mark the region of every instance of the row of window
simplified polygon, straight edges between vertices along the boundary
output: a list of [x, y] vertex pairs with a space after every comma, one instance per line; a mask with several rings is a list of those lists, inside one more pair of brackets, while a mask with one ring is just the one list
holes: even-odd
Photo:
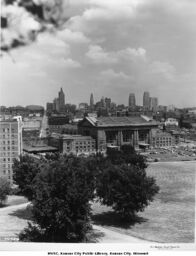
[[14, 145], [13, 147], [8, 147], [10, 146], [6, 147], [3, 147], [0, 149], [5, 151], [8, 150], [15, 150], [15, 149]]
[[18, 134], [17, 133], [13, 133], [11, 134], [6, 134], [0, 135], [0, 138], [6, 139], [10, 139], [10, 137], [13, 138], [17, 138]]
[[172, 138], [165, 137], [161, 138], [163, 137], [159, 137], [157, 138], [153, 138], [153, 141], [172, 141]]
[[13, 159], [9, 157], [7, 158], [3, 158], [3, 162], [11, 162], [12, 160]]
[[90, 141], [86, 142], [88, 141], [84, 141], [82, 142], [75, 142], [75, 145], [84, 145], [89, 144], [87, 145], [94, 144], [96, 143], [94, 141]]
[[9, 174], [10, 175], [11, 174], [11, 170], [9, 169], [7, 170], [3, 170], [3, 173], [4, 175]]
[[8, 156], [8, 157], [12, 155], [13, 158], [14, 156], [17, 157], [18, 156], [18, 152], [16, 151], [14, 152], [0, 152], [0, 157], [4, 157]]
[[76, 146], [76, 149], [89, 149], [93, 148], [94, 150], [94, 146], [93, 144], [90, 148], [90, 146], [86, 147], [87, 146], [80, 147], [82, 146], [78, 147], [80, 146]]
[[10, 144], [14, 145], [17, 141], [13, 140], [12, 141], [8, 140], [3, 140], [2, 143], [3, 145]]
[[2, 128], [2, 131], [5, 132], [11, 132], [9, 131], [15, 132], [17, 130], [13, 128], [12, 129], [8, 128]]
[[94, 151], [93, 147], [92, 149], [76, 149], [77, 154], [79, 152], [87, 152]]
[[156, 147], [157, 146], [158, 147], [167, 146], [171, 146], [171, 143], [153, 143], [153, 146]]

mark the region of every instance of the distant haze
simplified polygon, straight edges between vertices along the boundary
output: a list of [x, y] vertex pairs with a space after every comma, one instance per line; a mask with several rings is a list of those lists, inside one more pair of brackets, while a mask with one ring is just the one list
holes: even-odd
[[128, 99], [129, 93], [136, 93], [136, 104], [141, 105], [144, 91], [149, 91], [151, 96], [158, 97], [160, 105], [174, 105], [178, 107], [189, 107], [196, 106], [196, 2], [192, 0], [85, 0], [71, 0], [66, 13], [70, 18], [61, 30], [52, 33], [46, 32], [39, 35], [36, 42], [29, 45], [12, 50], [10, 54], [4, 54], [0, 59], [1, 64], [0, 85], [0, 105], [12, 106], [17, 105], [40, 105], [45, 106], [47, 102], [51, 102], [57, 95], [61, 86], [64, 90], [66, 103], [78, 104], [80, 101], [89, 103], [91, 91], [96, 103], [102, 96], [111, 97], [114, 102], [128, 105]]

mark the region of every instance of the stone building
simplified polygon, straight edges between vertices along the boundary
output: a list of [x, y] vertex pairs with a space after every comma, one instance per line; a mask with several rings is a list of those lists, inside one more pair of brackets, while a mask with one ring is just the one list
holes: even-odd
[[65, 154], [72, 154], [70, 153], [77, 155], [83, 154], [88, 155], [96, 152], [95, 141], [96, 140], [89, 136], [75, 135], [62, 134], [54, 133], [50, 136], [49, 141], [49, 145], [54, 147], [58, 148], [59, 152]]
[[138, 148], [140, 144], [145, 145], [152, 145], [152, 128], [158, 127], [158, 124], [154, 121], [148, 119], [143, 116], [141, 117], [128, 117], [101, 117], [97, 118], [91, 117], [85, 117], [78, 125], [78, 131], [80, 135], [87, 136], [91, 136], [96, 142], [96, 150], [101, 152], [105, 152], [108, 146], [120, 146], [126, 144], [130, 144], [137, 148]]
[[154, 148], [169, 147], [174, 146], [176, 144], [175, 137], [170, 134], [171, 133], [160, 131], [162, 130], [157, 129], [153, 129], [152, 132], [152, 145]]

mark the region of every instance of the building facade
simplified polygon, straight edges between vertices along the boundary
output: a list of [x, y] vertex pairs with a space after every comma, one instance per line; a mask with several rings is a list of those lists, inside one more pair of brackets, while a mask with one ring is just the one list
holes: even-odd
[[112, 146], [117, 146], [119, 147], [126, 144], [130, 144], [136, 148], [138, 148], [140, 144], [145, 144], [152, 145], [152, 134], [151, 132], [152, 128], [158, 127], [157, 123], [151, 120], [145, 119], [145, 117], [101, 117], [97, 118], [89, 117], [85, 117], [78, 125], [78, 131], [81, 135], [86, 136], [91, 136], [96, 142], [96, 150], [102, 152], [106, 151], [107, 147]]
[[59, 102], [59, 112], [63, 113], [65, 109], [65, 97], [62, 87], [59, 92], [59, 98], [58, 96]]
[[149, 110], [150, 106], [150, 96], [149, 92], [144, 92], [143, 97], [143, 107], [145, 110]]
[[4, 177], [7, 178], [11, 185], [12, 183], [13, 185], [13, 172], [12, 168], [13, 162], [14, 159], [19, 157], [20, 154], [22, 154], [22, 119], [21, 117], [17, 117], [12, 119], [1, 121], [0, 122], [0, 177]]
[[90, 99], [90, 110], [93, 111], [94, 109], [94, 98], [92, 93], [91, 92]]
[[135, 93], [134, 95], [134, 93], [130, 93], [129, 96], [128, 104], [129, 108], [134, 109], [135, 109], [136, 105]]
[[154, 112], [156, 112], [158, 109], [158, 98], [156, 97], [150, 97], [150, 110]]
[[52, 132], [61, 133], [66, 124], [70, 123], [69, 122], [69, 117], [64, 115], [52, 115], [48, 117], [48, 125], [49, 133], [54, 133]]
[[82, 154], [87, 155], [91, 154], [96, 153], [96, 150], [95, 139], [89, 136], [73, 135], [65, 135], [54, 133], [50, 136], [49, 141], [49, 145], [55, 147], [59, 149], [59, 153], [60, 152], [64, 154], [73, 154], [78, 155]]
[[170, 147], [175, 145], [175, 139], [170, 133], [161, 131], [162, 130], [157, 129], [153, 129], [152, 132], [152, 146], [155, 148]]

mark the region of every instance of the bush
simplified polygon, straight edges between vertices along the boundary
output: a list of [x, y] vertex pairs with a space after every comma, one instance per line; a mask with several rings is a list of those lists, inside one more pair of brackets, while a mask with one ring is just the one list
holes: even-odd
[[0, 177], [0, 206], [2, 206], [5, 202], [7, 198], [7, 196], [9, 193], [11, 188], [10, 185], [9, 181], [7, 179]]

